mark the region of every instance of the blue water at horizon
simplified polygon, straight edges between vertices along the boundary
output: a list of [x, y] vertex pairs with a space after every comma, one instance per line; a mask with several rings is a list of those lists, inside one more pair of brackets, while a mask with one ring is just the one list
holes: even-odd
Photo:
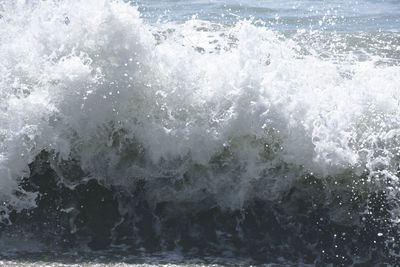
[[354, 0], [346, 1], [342, 0], [326, 1], [307, 0], [295, 1], [273, 1], [235, 0], [231, 1], [217, 0], [173, 0], [169, 1], [155, 0], [137, 0], [131, 2], [138, 6], [144, 20], [154, 23], [158, 21], [166, 21], [183, 22], [195, 18], [226, 24], [231, 24], [243, 19], [261, 20], [271, 27], [278, 30], [296, 30], [300, 29], [315, 30], [325, 30], [343, 32], [356, 32], [360, 31], [373, 32], [385, 31], [392, 32], [400, 32], [400, 0]]

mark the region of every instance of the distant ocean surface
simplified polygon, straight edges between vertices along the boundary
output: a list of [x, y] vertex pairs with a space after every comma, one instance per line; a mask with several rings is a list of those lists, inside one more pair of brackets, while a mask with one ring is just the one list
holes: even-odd
[[320, 1], [256, 1], [56, 0], [44, 1], [0, 0], [0, 265], [5, 266], [320, 266], [349, 266], [400, 265], [400, 0]]
[[204, 20], [226, 24], [233, 24], [240, 20], [246, 19], [261, 20], [271, 29], [280, 31], [313, 30], [325, 30], [348, 33], [361, 32], [378, 32], [382, 31], [399, 32], [400, 19], [399, 14], [400, 4], [398, 0], [362, 1], [252, 1], [159, 1], [138, 1], [131, 1], [137, 5], [144, 19], [149, 22], [168, 21], [184, 22], [196, 18]]

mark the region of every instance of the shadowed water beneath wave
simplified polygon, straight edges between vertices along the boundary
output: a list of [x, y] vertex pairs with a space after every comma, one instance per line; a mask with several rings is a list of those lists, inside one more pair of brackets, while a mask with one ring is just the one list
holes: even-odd
[[[146, 180], [137, 181], [135, 186], [128, 191], [124, 188], [116, 187], [106, 188], [93, 179], [80, 184], [72, 189], [57, 183], [57, 176], [48, 165], [47, 154], [42, 154], [31, 167], [32, 176], [24, 181], [24, 189], [28, 191], [36, 191], [40, 193], [37, 209], [11, 214], [12, 225], [2, 229], [2, 246], [5, 258], [27, 260], [49, 258], [60, 258], [62, 262], [68, 262], [68, 255], [80, 255], [80, 260], [72, 256], [77, 263], [84, 261], [109, 262], [106, 264], [131, 263], [180, 262], [186, 264], [196, 261], [200, 264], [247, 264], [283, 263], [324, 264], [330, 263], [347, 264], [359, 264], [395, 263], [397, 258], [390, 255], [390, 249], [398, 249], [386, 246], [387, 236], [396, 237], [396, 227], [391, 224], [388, 203], [383, 191], [355, 192], [349, 186], [345, 190], [341, 184], [335, 188], [337, 197], [333, 199], [323, 191], [324, 185], [314, 177], [305, 177], [278, 201], [266, 201], [261, 199], [249, 201], [239, 210], [222, 210], [211, 200], [177, 203], [172, 202], [150, 203], [146, 191]], [[33, 239], [37, 244], [30, 243], [19, 248], [13, 247], [13, 242], [22, 242]], [[354, 223], [349, 224], [342, 221], [345, 216]], [[339, 222], [335, 220], [334, 216], [340, 216]], [[393, 244], [397, 244], [397, 240], [392, 240]], [[101, 251], [97, 255], [94, 251]]]

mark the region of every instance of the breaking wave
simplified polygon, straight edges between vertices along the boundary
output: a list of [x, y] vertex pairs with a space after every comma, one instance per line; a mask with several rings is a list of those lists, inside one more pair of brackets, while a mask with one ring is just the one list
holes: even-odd
[[[373, 242], [381, 244], [384, 257], [397, 253], [396, 236], [399, 219], [400, 101], [399, 33], [387, 33], [342, 35], [300, 30], [288, 36], [269, 29], [261, 21], [241, 20], [230, 26], [194, 18], [180, 24], [169, 22], [149, 24], [143, 21], [136, 7], [121, 1], [90, 0], [86, 1], [32, 1], [28, 4], [16, 1], [0, 2], [0, 205], [3, 237], [25, 219], [53, 206], [54, 215], [38, 216], [40, 222], [45, 218], [64, 225], [57, 233], [68, 232], [70, 242], [92, 243], [92, 247], [131, 245], [163, 250], [193, 247], [225, 252], [240, 242], [241, 252], [246, 245], [267, 246], [270, 260], [272, 252], [285, 258], [291, 257], [279, 242], [285, 242], [290, 249], [298, 244], [285, 235], [285, 231], [296, 233], [305, 244], [318, 244], [317, 248], [298, 245], [300, 255], [310, 262], [323, 259], [331, 263], [339, 254], [333, 244], [339, 237], [351, 252], [341, 252], [340, 259], [355, 263], [355, 254], [371, 259]], [[354, 245], [369, 238], [364, 251], [354, 252]], [[345, 231], [357, 237], [346, 239]], [[96, 218], [102, 218], [104, 224], [95, 223]], [[75, 236], [91, 236], [87, 240]], [[86, 224], [92, 229], [83, 231]], [[295, 230], [297, 224], [305, 228]]]

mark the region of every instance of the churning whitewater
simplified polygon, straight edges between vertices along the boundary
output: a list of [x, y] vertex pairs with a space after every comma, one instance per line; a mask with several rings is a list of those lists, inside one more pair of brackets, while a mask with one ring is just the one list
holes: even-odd
[[[346, 34], [299, 30], [288, 36], [270, 29], [264, 22], [253, 19], [242, 19], [231, 25], [193, 18], [182, 23], [166, 22], [152, 23], [144, 22], [136, 6], [122, 1], [91, 0], [83, 1], [0, 1], [0, 191], [1, 245], [10, 250], [9, 239], [40, 240], [42, 250], [47, 252], [53, 243], [62, 248], [79, 245], [93, 249], [120, 249], [127, 252], [131, 247], [143, 251], [171, 251], [198, 256], [239, 257], [262, 262], [296, 262], [319, 263], [396, 262], [398, 250], [400, 146], [400, 33]], [[48, 230], [33, 225], [49, 224]]]

